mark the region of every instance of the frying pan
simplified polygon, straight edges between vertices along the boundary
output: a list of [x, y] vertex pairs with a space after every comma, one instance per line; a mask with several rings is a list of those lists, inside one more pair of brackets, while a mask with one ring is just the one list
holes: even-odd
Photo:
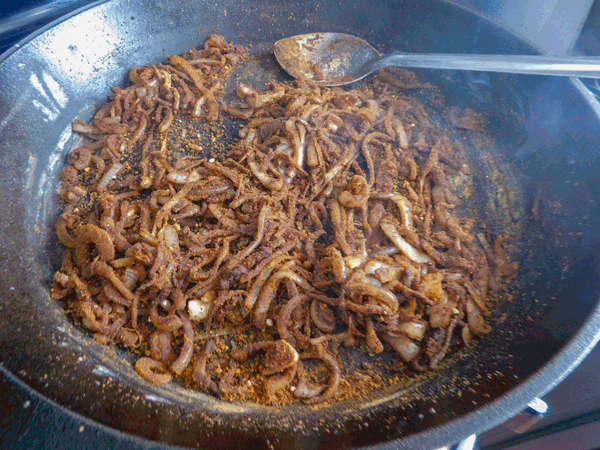
[[[157, 62], [199, 44], [214, 31], [237, 43], [252, 44], [257, 63], [253, 77], [254, 86], [261, 87], [278, 69], [270, 55], [274, 41], [285, 36], [324, 30], [356, 34], [386, 51], [536, 54], [535, 47], [471, 12], [451, 4], [435, 0], [401, 1], [263, 0], [163, 1], [118, 0], [94, 3], [37, 34], [5, 54], [0, 62], [0, 251], [0, 365], [43, 396], [103, 426], [162, 443], [201, 448], [345, 448], [367, 446], [375, 448], [435, 448], [496, 425], [523, 409], [530, 400], [550, 390], [583, 359], [600, 338], [598, 248], [599, 190], [599, 104], [579, 80], [505, 75], [421, 71], [420, 76], [439, 84], [449, 104], [474, 107], [487, 113], [495, 145], [491, 161], [483, 152], [472, 151], [473, 166], [489, 166], [492, 160], [506, 169], [503, 183], [488, 184], [483, 176], [476, 197], [484, 208], [503, 207], [494, 192], [500, 185], [509, 198], [504, 215], [521, 228], [523, 237], [513, 255], [520, 263], [519, 276], [513, 290], [513, 300], [500, 308], [508, 316], [491, 334], [452, 358], [433, 373], [399, 388], [378, 390], [366, 398], [315, 408], [300, 405], [275, 407], [223, 403], [173, 383], [159, 388], [144, 381], [133, 370], [127, 354], [100, 346], [88, 334], [73, 327], [60, 305], [49, 297], [49, 282], [59, 260], [53, 226], [58, 210], [58, 176], [66, 155], [80, 139], [71, 132], [70, 124], [76, 117], [87, 121], [104, 101], [110, 85], [122, 85], [130, 67]], [[493, 232], [501, 233], [503, 224], [492, 224]]]

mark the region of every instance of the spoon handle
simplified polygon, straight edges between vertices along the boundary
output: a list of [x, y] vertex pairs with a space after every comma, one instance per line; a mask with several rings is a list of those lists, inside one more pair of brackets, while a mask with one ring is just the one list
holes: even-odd
[[447, 69], [528, 74], [600, 78], [600, 58], [527, 55], [480, 55], [458, 54], [421, 54], [395, 53], [374, 58], [368, 66], [368, 72], [387, 67], [399, 67]]

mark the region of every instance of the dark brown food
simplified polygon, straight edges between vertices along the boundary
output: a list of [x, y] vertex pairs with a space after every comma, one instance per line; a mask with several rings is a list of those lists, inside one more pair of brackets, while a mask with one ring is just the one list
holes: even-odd
[[[62, 174], [62, 196], [67, 204], [56, 225], [58, 238], [67, 248], [61, 269], [54, 274], [53, 298], [66, 300], [70, 314], [102, 343], [127, 347], [142, 353], [135, 368], [145, 379], [158, 384], [169, 382], [173, 375], [192, 386], [228, 399], [271, 403], [296, 399], [313, 404], [335, 399], [345, 372], [338, 355], [339, 345], [354, 346], [375, 354], [392, 349], [404, 363], [418, 370], [436, 367], [448, 352], [453, 338], [468, 345], [473, 338], [491, 332], [486, 316], [503, 278], [512, 269], [498, 240], [491, 244], [482, 233], [475, 238], [469, 220], [455, 216], [451, 210], [462, 201], [449, 189], [448, 176], [464, 169], [446, 129], [432, 125], [422, 104], [398, 93], [403, 84], [391, 72], [376, 82], [376, 91], [325, 89], [301, 82], [271, 85], [263, 92], [241, 84], [237, 89], [239, 104], [221, 105], [224, 81], [245, 50], [211, 35], [203, 49], [169, 57], [168, 63], [135, 68], [130, 73], [131, 87], [114, 89], [109, 102], [97, 112], [91, 125], [76, 121], [72, 128], [91, 140], [73, 151]], [[182, 140], [167, 139], [180, 117], [214, 124], [221, 110], [246, 121], [227, 157], [205, 159], [193, 152], [202, 146], [189, 137], [185, 157], [180, 150]]]

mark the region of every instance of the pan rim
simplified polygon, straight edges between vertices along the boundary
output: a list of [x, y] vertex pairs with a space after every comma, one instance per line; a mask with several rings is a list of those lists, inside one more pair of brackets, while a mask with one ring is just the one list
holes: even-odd
[[[533, 397], [545, 394], [568, 376], [596, 345], [600, 339], [600, 307], [598, 301], [585, 322], [565, 346], [537, 371], [520, 384], [484, 406], [451, 420], [444, 424], [396, 440], [364, 448], [386, 448], [390, 446], [397, 448], [413, 448], [417, 442], [421, 445], [426, 444], [436, 445], [440, 443], [440, 435], [447, 436], [449, 440], [458, 435], [462, 435], [470, 427], [468, 433], [481, 431], [501, 423], [506, 419], [506, 412], [517, 414]], [[28, 43], [51, 28], [87, 10], [111, 1], [109, 0], [97, 0], [74, 10], [31, 33], [0, 55], [0, 64]], [[91, 419], [58, 403], [37, 391], [22, 380], [16, 375], [0, 364], [0, 370], [25, 387], [28, 392], [37, 396], [82, 420], [101, 428], [145, 442], [157, 442], [130, 433], [126, 433]], [[596, 115], [600, 120], [600, 105], [596, 99], [592, 102], [591, 95], [583, 83], [577, 79], [569, 80], [578, 92], [583, 96]], [[459, 5], [452, 1], [446, 2], [495, 25], [500, 26], [471, 10]], [[486, 416], [488, 426], [478, 429], [472, 427], [478, 416]], [[534, 48], [534, 45], [511, 30], [503, 29]], [[173, 449], [182, 448], [163, 443]], [[539, 387], [543, 384], [545, 387], [541, 392]]]

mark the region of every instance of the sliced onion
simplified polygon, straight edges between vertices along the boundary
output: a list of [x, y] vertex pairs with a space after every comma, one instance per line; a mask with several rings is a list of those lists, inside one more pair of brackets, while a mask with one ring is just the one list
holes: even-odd
[[365, 283], [378, 287], [380, 287], [382, 286], [382, 282], [378, 279], [372, 276], [366, 276], [364, 280], [365, 280]]
[[365, 282], [359, 283], [351, 283], [345, 286], [346, 291], [352, 293], [360, 295], [367, 295], [373, 299], [377, 299], [381, 303], [389, 307], [394, 312], [398, 311], [399, 305], [398, 299], [394, 293], [388, 289]]
[[78, 244], [75, 250], [75, 262], [82, 268], [86, 267], [90, 262], [86, 244], [93, 243], [96, 247], [100, 261], [110, 261], [114, 259], [115, 251], [110, 235], [104, 230], [92, 224], [87, 224], [77, 230], [77, 242]]
[[399, 278], [400, 271], [400, 267], [391, 265], [378, 260], [369, 260], [365, 265], [364, 271], [366, 275], [371, 275], [375, 277], [382, 283], [386, 283], [395, 280]]
[[398, 328], [398, 330], [404, 332], [410, 337], [417, 340], [421, 340], [424, 338], [426, 329], [427, 329], [426, 325], [420, 323], [414, 322], [407, 322], [402, 324]]
[[180, 375], [190, 363], [193, 353], [193, 329], [191, 323], [185, 314], [178, 313], [180, 319], [182, 324], [183, 331], [183, 344], [179, 355], [175, 361], [170, 365], [170, 369], [177, 375]]
[[287, 140], [282, 139], [281, 143], [275, 148], [275, 151], [281, 153], [285, 153], [290, 154], [291, 152], [290, 142]]
[[162, 363], [151, 358], [147, 357], [142, 357], [136, 362], [135, 367], [136, 371], [144, 378], [151, 383], [158, 385], [165, 384], [172, 380], [172, 375], [167, 370]]
[[174, 226], [169, 225], [160, 231], [159, 236], [162, 232], [162, 236], [167, 247], [171, 252], [178, 254], [179, 252], [179, 239], [177, 231]]
[[398, 248], [404, 254], [415, 263], [428, 264], [432, 263], [433, 261], [430, 257], [421, 251], [415, 248], [402, 237], [396, 227], [388, 221], [382, 220], [380, 226], [383, 231]]
[[396, 204], [400, 211], [402, 219], [402, 223], [405, 228], [409, 231], [414, 231], [413, 220], [413, 214], [410, 201], [403, 196], [399, 194], [394, 194], [391, 198]]
[[273, 375], [265, 379], [264, 385], [265, 389], [268, 394], [273, 394], [282, 390], [290, 384], [296, 374], [297, 366], [298, 365], [294, 365], [288, 368], [284, 371]]
[[330, 260], [333, 273], [336, 281], [341, 284], [346, 281], [348, 275], [348, 271], [346, 263], [340, 251], [336, 247], [330, 247], [328, 252], [330, 256]]
[[198, 253], [205, 251], [205, 247], [202, 246], [197, 244], [191, 239], [190, 235], [185, 235], [183, 239], [183, 241], [186, 247], [193, 252]]
[[317, 300], [313, 300], [311, 305], [310, 310], [311, 317], [316, 327], [320, 330], [326, 333], [330, 333], [335, 329], [336, 319], [335, 315], [329, 306]]
[[200, 181], [200, 177], [197, 172], [193, 172], [190, 174], [186, 174], [174, 171], [169, 173], [166, 177], [169, 182], [176, 184], [184, 184], [188, 181], [192, 183]]
[[199, 300], [195, 299], [188, 302], [188, 312], [189, 316], [192, 321], [202, 321], [206, 319], [208, 315], [211, 308], [211, 304], [202, 302]]
[[173, 119], [173, 113], [171, 109], [172, 108], [165, 108], [165, 115], [163, 119], [157, 127], [157, 131], [160, 133], [165, 133], [170, 127], [172, 123]]
[[299, 355], [292, 345], [282, 339], [274, 342], [266, 349], [266, 353], [261, 368], [261, 375], [268, 376], [285, 370], [296, 365], [299, 360]]
[[257, 92], [253, 89], [242, 83], [240, 83], [236, 90], [236, 94], [241, 98], [245, 98], [250, 95], [255, 93]]
[[360, 253], [362, 254], [357, 254], [348, 256], [344, 258], [344, 261], [346, 265], [349, 269], [354, 269], [358, 267], [363, 264], [366, 260], [367, 256], [366, 253]]
[[188, 302], [188, 313], [191, 320], [196, 321], [202, 321], [206, 319], [209, 313], [213, 303], [216, 297], [216, 293], [214, 290], [210, 290], [204, 293], [200, 299], [193, 299]]
[[101, 179], [98, 184], [96, 188], [97, 191], [103, 191], [111, 180], [116, 176], [123, 166], [121, 163], [114, 163], [106, 172]]
[[101, 132], [98, 128], [92, 125], [89, 125], [79, 120], [75, 120], [72, 124], [72, 130], [77, 133], [88, 134], [100, 134]]
[[405, 362], [409, 362], [417, 356], [420, 350], [419, 346], [412, 342], [409, 337], [404, 336], [394, 337], [382, 333], [381, 338], [390, 344], [393, 348], [400, 356]]
[[195, 103], [192, 111], [191, 116], [195, 118], [199, 118], [201, 114], [202, 108], [202, 107], [206, 101], [206, 98], [203, 96], [198, 99]]
[[469, 298], [467, 301], [467, 307], [468, 325], [473, 334], [478, 336], [482, 336], [490, 333], [492, 329], [490, 325], [486, 324], [482, 313], [474, 301]]
[[103, 123], [108, 125], [112, 125], [119, 124], [121, 121], [121, 116], [115, 116], [113, 117], [107, 117], [102, 120]]
[[394, 131], [395, 131], [399, 141], [399, 145], [402, 149], [406, 149], [408, 146], [408, 137], [405, 130], [404, 126], [398, 116], [394, 116], [393, 121], [394, 126], [393, 127]]
[[473, 337], [468, 325], [464, 325], [462, 329], [461, 335], [464, 343], [468, 346], [470, 345], [473, 339]]
[[129, 268], [127, 268], [124, 273], [123, 282], [126, 288], [130, 290], [133, 290], [138, 280], [135, 271]]
[[146, 96], [147, 94], [147, 90], [145, 86], [143, 86], [136, 89], [136, 93], [139, 98], [142, 98]]
[[253, 153], [250, 153], [247, 158], [248, 164], [252, 172], [257, 179], [266, 187], [273, 190], [280, 190], [283, 185], [282, 181], [280, 179], [276, 180], [270, 178], [266, 172], [261, 171], [258, 163]]
[[155, 237], [151, 233], [147, 231], [142, 229], [139, 233], [140, 237], [147, 243], [153, 246], [153, 247], [157, 247], [158, 246], [158, 242]]
[[170, 199], [171, 201], [171, 197], [167, 196], [158, 196], [157, 199], [157, 203], [162, 206], [164, 206]]

